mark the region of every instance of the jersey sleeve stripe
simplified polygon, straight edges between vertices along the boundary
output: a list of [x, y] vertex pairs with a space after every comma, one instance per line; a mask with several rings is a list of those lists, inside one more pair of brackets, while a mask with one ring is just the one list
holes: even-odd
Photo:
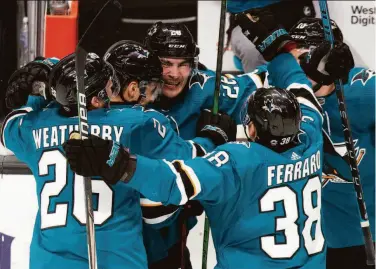
[[260, 76], [256, 75], [258, 74], [252, 73], [248, 73], [245, 75], [248, 75], [252, 80], [255, 84], [257, 88], [262, 88], [264, 86], [261, 80]]
[[14, 119], [18, 117], [23, 116], [32, 111], [32, 108], [30, 107], [25, 107], [25, 108], [14, 110], [7, 115], [4, 120], [1, 131], [1, 142], [6, 148], [5, 139], [5, 130], [8, 125], [9, 122]]
[[142, 207], [153, 207], [163, 205], [161, 204], [163, 203], [159, 202], [152, 201], [146, 198], [140, 198], [140, 203]]
[[161, 206], [149, 207], [142, 207], [142, 214], [144, 218], [151, 219], [159, 217], [170, 214], [176, 211], [180, 207], [173, 205], [169, 205], [165, 206], [163, 205], [159, 205]]
[[187, 141], [192, 144], [192, 146], [193, 150], [192, 148], [193, 153], [192, 154], [192, 158], [201, 157], [205, 155], [206, 153], [205, 149], [200, 145], [196, 143], [191, 140]]
[[293, 83], [287, 89], [295, 95], [299, 103], [307, 106], [311, 108], [317, 112], [320, 116], [323, 123], [324, 119], [322, 113], [322, 108], [320, 104], [314, 94], [312, 90], [309, 86], [305, 84]]
[[183, 180], [184, 185], [188, 199], [191, 199], [198, 195], [201, 191], [201, 185], [196, 175], [193, 170], [189, 167], [185, 165], [183, 161], [174, 161], [173, 164], [176, 170], [180, 173], [181, 177]]
[[299, 103], [307, 106], [308, 107], [309, 107], [314, 110], [319, 114], [322, 121], [323, 123], [324, 121], [324, 119], [322, 113], [318, 110], [316, 106], [314, 106], [311, 102], [306, 99], [302, 97], [297, 97], [297, 99]]
[[188, 141], [192, 146], [192, 158], [196, 158], [197, 154], [197, 149], [194, 142], [190, 140]]
[[169, 162], [165, 160], [163, 160], [169, 167], [171, 171], [175, 174], [176, 178], [176, 183], [181, 195], [181, 200], [179, 204], [180, 205], [184, 205], [188, 200], [184, 185], [183, 181], [180, 174], [176, 170], [174, 166]]
[[180, 175], [182, 179], [182, 181], [184, 185], [185, 193], [188, 198], [188, 199], [195, 194], [195, 187], [192, 183], [189, 177], [185, 171], [183, 170], [181, 166], [182, 166], [180, 161], [175, 161], [172, 163], [176, 170]]
[[181, 161], [181, 165], [183, 170], [187, 175], [191, 182], [194, 188], [194, 195], [189, 198], [192, 199], [196, 196], [201, 192], [201, 185], [199, 180], [197, 176], [191, 167], [187, 166], [184, 162], [185, 161]]
[[147, 224], [157, 224], [161, 223], [165, 221], [175, 214], [177, 211], [178, 213], [178, 209], [175, 210], [175, 211], [169, 214], [154, 218], [149, 218], [143, 217], [144, 222]]
[[316, 110], [319, 110], [321, 114], [322, 112], [322, 108], [319, 102], [314, 94], [312, 90], [309, 86], [305, 84], [293, 83], [286, 89], [289, 90], [297, 97], [301, 97], [306, 99], [313, 104], [316, 108]]

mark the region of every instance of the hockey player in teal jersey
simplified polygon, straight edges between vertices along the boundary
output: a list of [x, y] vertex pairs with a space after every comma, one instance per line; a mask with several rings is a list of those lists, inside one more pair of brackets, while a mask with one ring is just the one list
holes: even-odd
[[[184, 139], [191, 139], [195, 137], [198, 120], [202, 110], [212, 108], [214, 96], [215, 72], [208, 70], [198, 69], [199, 49], [187, 27], [180, 23], [167, 23], [157, 22], [148, 31], [145, 41], [145, 45], [148, 49], [158, 55], [162, 62], [164, 86], [160, 98], [154, 103], [152, 107], [158, 110], [169, 118], [177, 133]], [[256, 89], [257, 86], [261, 87], [258, 77], [251, 73], [241, 76], [234, 76], [230, 74], [223, 75], [221, 78], [221, 83], [219, 103], [219, 111], [229, 114], [238, 124], [242, 123], [239, 116], [242, 105], [250, 94], [250, 89]], [[170, 227], [170, 231], [164, 232], [169, 239], [168, 241], [176, 243], [173, 247], [179, 250], [181, 247], [179, 242], [181, 239], [180, 233], [176, 233], [178, 227]], [[151, 268], [166, 268], [166, 264], [170, 264], [177, 258], [176, 255], [169, 255], [170, 261], [165, 260], [165, 264], [157, 265]], [[188, 220], [193, 221], [193, 216]], [[167, 251], [163, 256], [167, 256]], [[170, 267], [176, 269], [180, 267]], [[177, 252], [173, 250], [169, 252]]]
[[[212, 225], [212, 233], [217, 255], [217, 268], [264, 268], [325, 268], [325, 242], [321, 229], [321, 185], [323, 142], [321, 131], [323, 120], [320, 106], [313, 94], [309, 81], [293, 56], [289, 54], [284, 53], [274, 58], [269, 67], [270, 74], [276, 86], [286, 89], [268, 88], [257, 90], [244, 105], [243, 121], [254, 143], [230, 143], [219, 147], [213, 152], [202, 158], [186, 161], [179, 160], [173, 162], [153, 160], [139, 156], [132, 156], [128, 154], [115, 156], [117, 167], [109, 167], [106, 163], [112, 147], [112, 141], [107, 141], [107, 147], [98, 148], [81, 146], [77, 153], [66, 157], [73, 168], [80, 164], [78, 173], [87, 176], [98, 175], [111, 184], [117, 183], [119, 178], [152, 200], [159, 200], [165, 204], [184, 204], [190, 199], [199, 200], [203, 205]], [[286, 34], [267, 45], [269, 55], [276, 54], [294, 47]], [[324, 53], [321, 62], [332, 66], [338, 60], [334, 57], [325, 57]], [[260, 43], [268, 37], [268, 32], [263, 29], [258, 32]], [[160, 178], [152, 177], [145, 172], [146, 168], [161, 174]], [[68, 150], [71, 143], [70, 139], [66, 144]], [[91, 157], [92, 150], [96, 154], [96, 158]], [[100, 171], [92, 167], [101, 167]], [[329, 74], [335, 77], [337, 73]]]
[[[171, 119], [176, 125], [177, 132], [185, 139], [192, 139], [195, 135], [197, 121], [201, 111], [204, 109], [211, 109], [213, 104], [214, 95], [215, 73], [209, 70], [197, 70], [198, 63], [199, 49], [187, 27], [183, 24], [177, 23], [168, 24], [168, 23], [157, 22], [148, 31], [145, 41], [145, 45], [147, 49], [157, 54], [161, 60], [163, 69], [163, 75], [164, 85], [161, 98], [153, 106]], [[221, 85], [219, 103], [219, 110], [228, 114], [240, 125], [239, 113], [242, 105], [249, 95], [248, 88], [255, 88], [258, 82], [257, 78], [253, 74], [249, 74], [242, 76], [235, 76], [228, 74], [221, 77]]]
[[[360, 223], [360, 217], [355, 192], [352, 182], [345, 181], [346, 177], [338, 172], [338, 162], [326, 166], [323, 186], [323, 227], [328, 246], [327, 259], [327, 269], [344, 268], [355, 268], [359, 269], [366, 268], [374, 268], [365, 264], [366, 259]], [[375, 242], [375, 172], [374, 167], [375, 159], [375, 71], [366, 68], [354, 67], [344, 81], [344, 95], [353, 138], [360, 175], [373, 239]], [[325, 77], [318, 76], [308, 68], [307, 75], [317, 84], [315, 93], [322, 105], [325, 117], [324, 128], [334, 144], [339, 154], [346, 157], [347, 153], [336, 94], [332, 81], [325, 81]], [[305, 54], [309, 48], [313, 49], [324, 41], [324, 34], [321, 19], [305, 19], [298, 22], [290, 31], [291, 36], [297, 41]], [[332, 27], [336, 42], [343, 42], [342, 32], [333, 20]], [[310, 55], [314, 56], [314, 50]], [[304, 54], [300, 58], [304, 59]]]
[[[148, 258], [149, 268], [158, 261], [161, 262], [167, 255], [168, 251], [176, 242], [175, 236], [164, 236], [163, 231], [167, 229], [173, 234], [180, 234], [180, 221], [182, 216], [194, 210], [195, 209], [186, 207], [184, 213], [176, 206], [172, 205], [166, 206], [149, 200], [142, 197], [141, 202], [144, 224], [143, 232], [144, 242]], [[146, 51], [137, 43], [132, 41], [124, 40], [116, 43], [107, 50], [104, 57], [114, 68], [120, 81], [122, 91], [118, 96], [112, 99], [111, 108], [119, 108], [132, 106], [140, 102], [145, 94], [141, 92], [141, 94], [134, 90], [135, 84], [138, 80], [142, 80], [142, 76], [148, 76], [151, 72], [149, 68], [130, 63], [128, 59], [135, 51]], [[209, 150], [213, 148], [213, 143], [197, 136], [192, 142], [198, 142], [193, 144], [197, 149], [195, 153], [188, 157], [202, 156]], [[168, 264], [160, 264], [165, 268], [177, 268], [181, 266], [180, 255], [180, 245], [177, 252], [173, 257], [173, 260], [169, 260]], [[169, 154], [169, 149], [163, 149], [164, 154], [163, 157], [169, 160], [174, 158], [178, 155], [183, 156], [178, 151], [174, 154]], [[160, 114], [158, 118], [164, 118], [162, 125], [169, 126], [167, 119], [158, 112], [150, 110], [149, 114]], [[188, 224], [189, 229], [195, 224], [195, 220], [191, 220]], [[190, 268], [189, 259], [185, 259], [186, 264], [185, 269]], [[212, 133], [211, 139], [217, 144], [219, 139], [214, 137]], [[152, 158], [158, 158], [158, 155], [149, 154]], [[233, 132], [237, 126], [233, 124]], [[139, 110], [142, 107], [132, 107]], [[235, 140], [235, 136], [229, 140]], [[141, 68], [145, 72], [140, 72]], [[169, 147], [177, 149], [170, 145]]]
[[[70, 268], [84, 269], [88, 267], [85, 219], [85, 210], [82, 177], [74, 174], [68, 166], [61, 145], [78, 126], [78, 118], [61, 115], [76, 111], [74, 106], [75, 92], [72, 90], [75, 84], [74, 65], [74, 54], [60, 61], [52, 70], [54, 81], [49, 85], [54, 88], [50, 91], [62, 105], [54, 102], [49, 108], [33, 111], [41, 98], [30, 96], [28, 104], [20, 109], [12, 111], [6, 118], [2, 130], [1, 142], [16, 155], [18, 159], [26, 163], [32, 171], [36, 181], [36, 189], [39, 208], [36, 219], [30, 250], [30, 268], [36, 269], [49, 268], [63, 269]], [[119, 186], [109, 186], [101, 180], [93, 180], [93, 186], [98, 264], [98, 268], [118, 268], [125, 265], [131, 268], [147, 268], [145, 251], [142, 242], [141, 210], [139, 204], [139, 195], [130, 189]], [[111, 88], [106, 85], [111, 77], [115, 78], [110, 68], [102, 63], [99, 57], [93, 54], [89, 54], [86, 66], [86, 92], [88, 96], [89, 120], [91, 133], [96, 133], [104, 138], [120, 141], [124, 140], [124, 128], [115, 122], [116, 116], [109, 120], [105, 110], [93, 110], [93, 108], [102, 107], [109, 97], [105, 92]], [[121, 190], [125, 192], [126, 196], [116, 195]], [[10, 87], [18, 88], [18, 84], [11, 83]], [[116, 110], [113, 114], [121, 115]], [[115, 224], [119, 224], [114, 231]], [[132, 252], [127, 251], [132, 248]]]
[[[219, 147], [204, 157], [186, 161], [178, 160], [173, 162], [154, 160], [139, 156], [135, 157], [116, 157], [117, 167], [110, 168], [104, 164], [112, 146], [110, 140], [106, 148], [91, 148], [98, 158], [91, 158], [88, 154], [87, 148], [82, 147], [80, 156], [68, 157], [68, 162], [76, 168], [77, 162], [81, 164], [79, 173], [86, 175], [99, 173], [90, 167], [101, 166], [101, 175], [106, 182], [113, 184], [124, 174], [123, 180], [150, 199], [158, 200], [166, 204], [185, 204], [189, 199], [200, 200], [210, 220], [217, 259], [217, 268], [237, 269], [300, 268], [325, 268], [325, 243], [321, 230], [321, 180], [322, 142], [321, 129], [323, 120], [320, 111], [320, 107], [309, 86], [309, 82], [293, 56], [286, 54], [278, 55], [271, 63], [280, 74], [275, 74], [275, 81], [287, 90], [276, 88], [258, 89], [244, 106], [244, 122], [254, 143], [229, 143]], [[146, 168], [162, 176], [155, 178], [144, 172]], [[287, 63], [293, 68], [281, 70], [282, 63]]]
[[[36, 179], [39, 209], [35, 224], [30, 254], [30, 268], [88, 268], [85, 220], [82, 180], [68, 167], [61, 145], [67, 140], [71, 132], [78, 129], [78, 121], [76, 116], [76, 91], [74, 53], [60, 61], [51, 71], [49, 84], [51, 92], [56, 100], [47, 107], [39, 110], [41, 97], [30, 97], [26, 106], [9, 114], [4, 122], [2, 133], [2, 143], [31, 168]], [[118, 89], [116, 75], [111, 67], [94, 54], [90, 54], [87, 60], [85, 84], [89, 110], [88, 115], [90, 133], [98, 135], [105, 139], [109, 139], [128, 144], [132, 151], [163, 157], [165, 153], [176, 154], [191, 158], [195, 150], [192, 144], [184, 141], [176, 135], [174, 131], [160, 124], [164, 117], [160, 114], [161, 118], [150, 117], [150, 113], [134, 109], [95, 109], [107, 106], [112, 89]], [[139, 194], [127, 187], [120, 186], [109, 186], [100, 179], [94, 179], [93, 185], [98, 263], [99, 268], [147, 268], [146, 255], [142, 239], [142, 222]], [[155, 83], [145, 84], [147, 93], [149, 88], [155, 89]], [[10, 87], [17, 91], [19, 85], [11, 83]], [[143, 60], [136, 54], [129, 62], [136, 59]], [[119, 191], [126, 196], [118, 195]]]

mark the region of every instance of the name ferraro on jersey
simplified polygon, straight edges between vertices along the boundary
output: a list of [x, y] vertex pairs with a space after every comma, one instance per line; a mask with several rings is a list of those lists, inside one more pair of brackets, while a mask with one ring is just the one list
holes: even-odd
[[274, 166], [270, 166], [266, 169], [268, 169], [268, 186], [275, 185], [298, 180], [306, 177], [317, 172], [320, 168], [320, 151], [318, 151], [305, 159], [296, 162], [291, 164], [287, 164]]
[[[43, 128], [32, 130], [32, 132], [36, 148], [36, 149], [53, 147], [58, 146], [64, 143], [66, 138], [68, 138], [71, 132], [79, 130], [79, 125], [61, 125], [59, 126], [55, 126]], [[113, 135], [118, 143], [123, 131], [123, 127], [117, 126], [101, 125], [103, 126], [95, 125], [89, 125], [90, 134], [98, 136], [104, 139], [112, 140]]]

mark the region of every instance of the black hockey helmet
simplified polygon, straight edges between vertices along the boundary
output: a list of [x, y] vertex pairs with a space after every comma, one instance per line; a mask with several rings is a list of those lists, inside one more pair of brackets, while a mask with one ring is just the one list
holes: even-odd
[[257, 135], [255, 142], [259, 143], [276, 151], [281, 151], [292, 142], [296, 141], [295, 139], [300, 129], [301, 113], [299, 104], [294, 94], [286, 90], [274, 87], [257, 89], [248, 99], [243, 106], [241, 114], [241, 119], [245, 128], [251, 121], [255, 124]]
[[[109, 98], [118, 94], [120, 89], [119, 83], [113, 67], [109, 64], [103, 61], [99, 56], [94, 53], [88, 53], [86, 60], [84, 82], [87, 105], [89, 105], [91, 101], [91, 97], [96, 96], [102, 99], [105, 103], [109, 103]], [[77, 86], [76, 84], [77, 78], [75, 66], [75, 53], [72, 53], [59, 61], [52, 69], [49, 80], [49, 87], [51, 94], [59, 104], [63, 106], [66, 112], [77, 113]], [[112, 87], [112, 92], [107, 91], [105, 88], [110, 78], [113, 84]]]
[[[321, 18], [311, 18], [307, 17], [300, 20], [290, 29], [289, 33], [293, 40], [297, 42], [301, 46], [308, 48], [312, 46], [316, 47], [320, 44], [325, 40], [324, 30]], [[343, 42], [343, 36], [341, 31], [335, 21], [331, 20], [332, 29], [335, 41]]]
[[147, 49], [155, 53], [160, 57], [175, 58], [193, 58], [198, 62], [199, 49], [190, 31], [184, 24], [180, 23], [163, 23], [160, 21], [151, 26], [148, 30], [144, 43]]
[[161, 63], [158, 57], [147, 50], [138, 42], [126, 40], [122, 40], [112, 45], [107, 51], [104, 56], [104, 60], [111, 64], [114, 68], [121, 83], [121, 87], [125, 87], [130, 80], [145, 81], [162, 81], [162, 70]]
[[[147, 50], [138, 42], [127, 40], [123, 40], [114, 44], [108, 49], [103, 58], [107, 62], [113, 66], [120, 81], [121, 91], [125, 89], [128, 83], [133, 80], [138, 81], [140, 90], [140, 99], [145, 96], [146, 86], [153, 82], [156, 90], [153, 94], [157, 95], [161, 92], [163, 85], [162, 75], [163, 71], [159, 58], [153, 53], [151, 53]], [[121, 98], [123, 99], [123, 94], [121, 94]]]

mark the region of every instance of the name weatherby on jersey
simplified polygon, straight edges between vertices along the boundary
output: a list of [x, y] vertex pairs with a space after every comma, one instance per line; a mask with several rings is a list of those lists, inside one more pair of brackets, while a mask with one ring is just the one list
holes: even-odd
[[[79, 125], [62, 125], [58, 126], [55, 126], [36, 129], [32, 130], [32, 132], [36, 148], [37, 149], [54, 147], [62, 145], [72, 132], [79, 130]], [[90, 134], [98, 136], [104, 139], [111, 140], [113, 136], [117, 142], [120, 142], [120, 138], [123, 131], [123, 127], [118, 126], [100, 125], [89, 125]]]

